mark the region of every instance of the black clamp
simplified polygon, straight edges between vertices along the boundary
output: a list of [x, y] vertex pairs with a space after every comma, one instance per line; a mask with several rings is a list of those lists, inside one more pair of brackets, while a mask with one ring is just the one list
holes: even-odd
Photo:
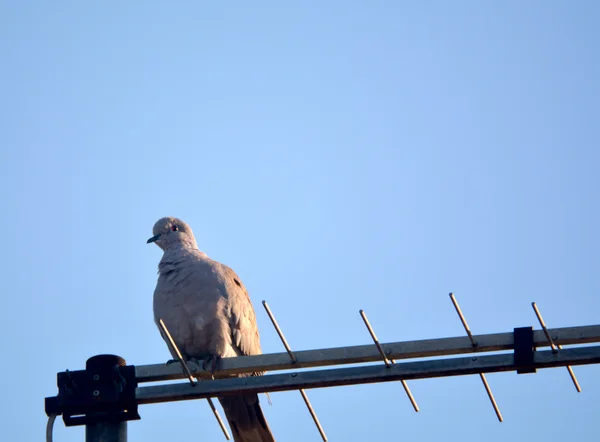
[[48, 416], [53, 414], [62, 415], [66, 426], [85, 425], [100, 421], [107, 421], [120, 422], [140, 419], [138, 408], [135, 397], [135, 392], [137, 385], [134, 366], [127, 366], [123, 358], [113, 355], [99, 355], [91, 358], [86, 362], [86, 370], [60, 372], [57, 376], [58, 395], [54, 397], [46, 397], [45, 402], [45, 411]]
[[534, 363], [534, 359], [535, 345], [533, 337], [533, 327], [523, 327], [519, 328], [514, 328], [514, 364], [517, 369], [517, 374], [537, 373]]

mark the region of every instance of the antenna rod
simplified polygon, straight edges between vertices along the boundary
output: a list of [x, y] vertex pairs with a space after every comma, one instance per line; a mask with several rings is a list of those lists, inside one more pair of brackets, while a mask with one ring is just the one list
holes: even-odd
[[[273, 325], [281, 340], [293, 363], [297, 363], [297, 359], [294, 353], [288, 343], [271, 310], [265, 300], [263, 300], [262, 303]], [[306, 394], [305, 390], [301, 388], [299, 391], [316, 426], [320, 434], [323, 441], [326, 442], [328, 441], [327, 437], [315, 411], [311, 403]]]
[[[465, 318], [463, 314], [453, 293], [450, 293], [449, 295], [452, 302], [460, 319], [467, 334], [474, 348], [478, 346], [477, 342], [474, 338]], [[479, 373], [480, 378], [483, 384], [490, 401], [498, 418], [499, 422], [503, 422], [503, 418], [493, 394], [484, 373]]]
[[[535, 302], [532, 302], [531, 304], [534, 311], [543, 330], [554, 353], [558, 353], [558, 350], [562, 350], [562, 346], [559, 344], [555, 344], [550, 334], [542, 317], [541, 313], [537, 307]], [[572, 368], [569, 364], [566, 368], [575, 387], [577, 392], [581, 392], [581, 388]]]
[[[392, 363], [395, 364], [395, 359], [388, 359], [380, 343], [376, 336], [374, 331], [369, 322], [365, 312], [361, 309], [359, 312], [378, 350], [381, 355], [386, 367], [390, 367]], [[415, 411], [415, 412], [419, 412], [419, 408], [406, 381], [403, 379], [401, 379], [401, 383]]]

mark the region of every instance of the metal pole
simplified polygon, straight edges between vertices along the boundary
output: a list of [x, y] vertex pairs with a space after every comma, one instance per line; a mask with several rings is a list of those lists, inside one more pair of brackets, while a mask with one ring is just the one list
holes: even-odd
[[127, 422], [119, 422], [98, 420], [97, 422], [86, 425], [85, 438], [85, 442], [127, 442]]
[[[87, 424], [86, 422], [85, 442], [127, 442], [127, 421], [118, 417], [118, 415], [106, 413], [91, 413], [86, 415]], [[122, 388], [119, 381], [115, 381], [115, 374], [118, 373], [118, 367], [125, 367], [126, 363], [124, 359], [118, 356], [112, 355], [98, 355], [87, 360], [86, 365], [86, 370], [92, 374], [92, 378], [98, 383], [98, 389], [92, 391], [92, 396], [101, 398], [103, 394], [108, 394], [110, 393], [101, 386], [108, 384], [119, 390]]]

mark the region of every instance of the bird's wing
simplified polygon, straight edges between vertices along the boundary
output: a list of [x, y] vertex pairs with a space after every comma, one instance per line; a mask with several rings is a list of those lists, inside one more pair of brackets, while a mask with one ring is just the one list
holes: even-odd
[[[232, 269], [220, 263], [226, 295], [228, 299], [228, 311], [229, 325], [231, 332], [232, 344], [241, 355], [256, 355], [261, 353], [259, 334], [254, 310], [247, 291], [241, 280]], [[222, 397], [218, 398], [224, 410], [232, 431], [235, 442], [276, 442], [264, 415], [259, 401], [258, 394], [250, 394]], [[258, 376], [264, 373], [253, 373]]]
[[261, 354], [260, 340], [258, 328], [254, 309], [252, 305], [247, 291], [238, 275], [230, 268], [221, 263], [221, 268], [228, 300], [229, 325], [231, 330], [232, 338], [232, 343], [239, 351], [243, 355], [254, 355]]

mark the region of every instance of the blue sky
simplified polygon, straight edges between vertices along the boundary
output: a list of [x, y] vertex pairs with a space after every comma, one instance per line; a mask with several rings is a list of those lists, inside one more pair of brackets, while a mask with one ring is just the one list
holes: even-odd
[[[180, 216], [192, 225], [201, 249], [235, 269], [249, 290], [257, 312], [264, 353], [283, 350], [259, 302], [266, 298], [295, 350], [370, 343], [357, 310], [364, 308], [383, 342], [463, 335], [463, 330], [446, 294], [454, 290], [474, 333], [502, 332], [537, 323], [529, 304], [536, 300], [550, 327], [599, 324], [600, 191], [600, 40], [598, 36], [600, 2], [575, 2], [382, 2], [255, 2], [231, 6], [218, 2], [1, 2], [0, 7], [0, 186], [4, 212], [5, 251], [0, 259], [5, 335], [2, 370], [5, 404], [3, 432], [5, 440], [40, 440], [44, 430], [43, 397], [56, 394], [55, 373], [84, 367], [86, 358], [99, 353], [117, 353], [133, 364], [159, 363], [169, 356], [152, 320], [152, 296], [160, 250], [145, 244], [155, 220], [166, 215]], [[550, 441], [596, 439], [600, 366], [575, 367], [584, 392], [576, 394], [565, 369], [539, 371], [537, 375], [495, 374], [488, 377], [506, 421], [499, 425], [477, 376], [409, 382], [422, 411], [415, 415], [399, 383], [307, 391], [331, 440], [507, 441], [533, 437]], [[129, 424], [129, 440], [223, 440], [206, 403], [194, 401], [141, 407], [142, 420]], [[319, 440], [299, 393], [274, 393], [272, 406], [262, 405], [278, 441]], [[83, 428], [66, 428], [58, 421], [55, 432], [57, 442], [83, 441]]]

